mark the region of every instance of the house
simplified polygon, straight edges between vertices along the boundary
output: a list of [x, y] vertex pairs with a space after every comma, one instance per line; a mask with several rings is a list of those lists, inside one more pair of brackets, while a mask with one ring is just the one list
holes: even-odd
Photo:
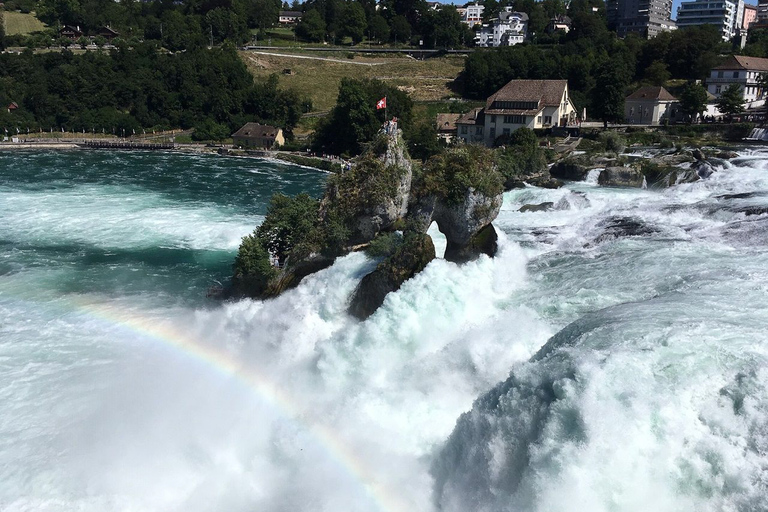
[[284, 145], [285, 141], [281, 128], [249, 122], [232, 135], [234, 147], [270, 149]]
[[285, 25], [294, 25], [298, 23], [301, 19], [303, 13], [299, 11], [279, 11], [279, 23]]
[[120, 36], [120, 34], [109, 26], [108, 25], [99, 28], [96, 35], [102, 37], [108, 41], [112, 41]]
[[677, 118], [678, 104], [677, 99], [668, 92], [664, 87], [656, 86], [646, 86], [639, 89], [625, 98], [625, 118], [627, 123], [631, 124], [654, 125], [659, 125], [665, 120], [671, 121]]
[[738, 84], [741, 88], [744, 99], [744, 106], [747, 110], [765, 105], [765, 92], [759, 84], [760, 75], [768, 73], [768, 59], [744, 56], [733, 55], [728, 57], [724, 63], [712, 69], [706, 81], [706, 88], [709, 93], [718, 98], [724, 90], [733, 84]]
[[436, 117], [436, 126], [438, 137], [448, 143], [450, 143], [453, 138], [456, 134], [457, 128], [456, 122], [461, 117], [460, 114], [446, 113], [438, 113]]
[[482, 17], [484, 10], [484, 6], [476, 2], [477, 3], [472, 4], [468, 4], [461, 9], [462, 17], [462, 22], [466, 24], [471, 28], [477, 25], [482, 25]]
[[484, 128], [484, 116], [482, 107], [477, 107], [462, 116], [456, 121], [457, 131], [457, 137], [464, 142], [469, 143], [485, 143]]
[[748, 30], [751, 24], [757, 21], [758, 10], [757, 6], [744, 4], [744, 13], [741, 28], [745, 30]]
[[428, 3], [427, 1], [427, 6], [432, 10], [437, 10], [441, 8], [443, 4], [441, 2], [435, 1], [429, 1]]
[[563, 15], [558, 15], [550, 19], [549, 23], [546, 29], [547, 33], [553, 33], [559, 30], [567, 33], [570, 31], [572, 23], [570, 17]]
[[498, 136], [510, 134], [521, 127], [532, 129], [571, 126], [578, 122], [578, 116], [569, 95], [567, 80], [512, 80], [487, 99], [485, 107], [476, 112], [472, 111], [457, 121], [458, 137], [466, 142], [482, 142], [491, 147]]
[[475, 39], [476, 46], [481, 47], [488, 47], [511, 46], [522, 43], [527, 38], [528, 15], [524, 13], [512, 11], [512, 7], [507, 7], [500, 14], [498, 18], [493, 18], [488, 24], [483, 24], [476, 34]]
[[69, 39], [75, 41], [84, 35], [83, 31], [81, 31], [79, 26], [64, 25], [59, 32], [60, 37], [68, 38]]
[[11, 113], [19, 108], [18, 104], [15, 102], [11, 102], [7, 107], [8, 114], [9, 113]]

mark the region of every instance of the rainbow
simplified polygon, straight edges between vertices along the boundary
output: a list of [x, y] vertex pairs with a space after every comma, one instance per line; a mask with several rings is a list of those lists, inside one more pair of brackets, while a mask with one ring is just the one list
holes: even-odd
[[340, 438], [333, 429], [321, 424], [309, 423], [302, 419], [303, 415], [296, 401], [276, 383], [251, 368], [247, 369], [233, 356], [199, 341], [171, 325], [162, 325], [155, 319], [145, 318], [133, 313], [100, 303], [86, 301], [81, 297], [73, 301], [77, 311], [168, 345], [201, 362], [226, 377], [233, 378], [248, 388], [255, 397], [269, 406], [283, 417], [299, 424], [310, 433], [327, 455], [355, 481], [360, 485], [363, 492], [380, 512], [397, 512], [413, 509], [397, 497], [397, 492], [387, 490], [383, 484], [379, 483], [368, 465], [352, 451], [344, 439]]

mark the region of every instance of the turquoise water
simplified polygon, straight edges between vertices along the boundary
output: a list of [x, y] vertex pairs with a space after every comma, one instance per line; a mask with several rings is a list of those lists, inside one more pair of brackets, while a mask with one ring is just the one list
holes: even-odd
[[[346, 315], [348, 301], [361, 277], [376, 264], [361, 253], [351, 254], [272, 301], [215, 302], [204, 297], [208, 287], [227, 278], [239, 240], [261, 221], [271, 192], [321, 194], [326, 176], [316, 171], [251, 159], [145, 153], [60, 152], [0, 154], [0, 509], [4, 511], [380, 511], [599, 512], [758, 511], [768, 509], [768, 300], [768, 152], [746, 150], [707, 180], [659, 191], [607, 189], [579, 182], [557, 190], [529, 188], [508, 192], [496, 224], [500, 234], [500, 254], [459, 266], [437, 258], [363, 323]], [[555, 202], [555, 211], [520, 213], [522, 204]], [[432, 228], [439, 249], [445, 240]]]

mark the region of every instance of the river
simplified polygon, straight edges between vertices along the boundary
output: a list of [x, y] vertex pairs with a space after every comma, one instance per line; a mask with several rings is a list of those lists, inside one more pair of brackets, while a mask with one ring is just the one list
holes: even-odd
[[[0, 509], [4, 511], [187, 511], [537, 511], [755, 511], [768, 509], [768, 152], [747, 149], [708, 179], [659, 191], [600, 188], [586, 181], [555, 190], [528, 188], [506, 193], [498, 220], [500, 254], [460, 266], [438, 259], [387, 299], [379, 311], [362, 324], [344, 313], [358, 280], [376, 264], [360, 253], [348, 255], [275, 300], [219, 302], [206, 298], [206, 289], [227, 279], [240, 240], [263, 219], [271, 192], [322, 194], [326, 175], [309, 169], [254, 159], [136, 152], [20, 152], [0, 154]], [[553, 202], [551, 211], [519, 212], [521, 205]], [[432, 228], [439, 251], [445, 240]]]

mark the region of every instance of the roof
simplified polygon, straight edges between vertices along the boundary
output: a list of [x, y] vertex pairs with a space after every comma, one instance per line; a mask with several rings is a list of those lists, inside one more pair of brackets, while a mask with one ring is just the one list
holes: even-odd
[[[485, 109], [487, 113], [518, 114], [526, 114], [535, 113], [547, 106], [556, 107], [560, 105], [568, 80], [512, 80], [498, 91], [488, 98]], [[538, 102], [538, 109], [532, 110], [490, 109], [494, 101], [505, 101]]]
[[16, 109], [18, 108], [18, 104], [16, 103], [17, 102], [11, 101], [7, 108], [10, 109]]
[[301, 17], [303, 13], [299, 11], [280, 11], [278, 16], [291, 17]]
[[737, 70], [741, 69], [745, 70], [762, 71], [768, 71], [768, 58], [763, 58], [743, 56], [730, 56], [724, 63], [714, 68], [716, 70]]
[[570, 25], [572, 22], [571, 18], [565, 15], [557, 15], [554, 17], [549, 21], [555, 24], [566, 24]]
[[456, 124], [466, 124], [471, 125], [480, 124], [484, 124], [483, 110], [480, 106], [471, 110], [467, 113], [461, 116], [456, 122]]
[[247, 123], [231, 136], [236, 137], [259, 138], [274, 138], [278, 135], [280, 128], [268, 125], [262, 125], [258, 123], [249, 122]]
[[114, 35], [118, 35], [120, 34], [109, 26], [103, 26], [99, 28], [99, 32], [108, 32]]
[[438, 113], [436, 117], [436, 127], [438, 132], [443, 131], [451, 131], [451, 132], [456, 130], [456, 122], [461, 116], [460, 114], [446, 113]]
[[667, 101], [676, 101], [677, 99], [668, 92], [664, 87], [656, 86], [644, 86], [626, 97], [626, 100], [644, 100]]
[[82, 32], [79, 26], [66, 25], [61, 28], [61, 32], [68, 31], [79, 33], [83, 33]]

